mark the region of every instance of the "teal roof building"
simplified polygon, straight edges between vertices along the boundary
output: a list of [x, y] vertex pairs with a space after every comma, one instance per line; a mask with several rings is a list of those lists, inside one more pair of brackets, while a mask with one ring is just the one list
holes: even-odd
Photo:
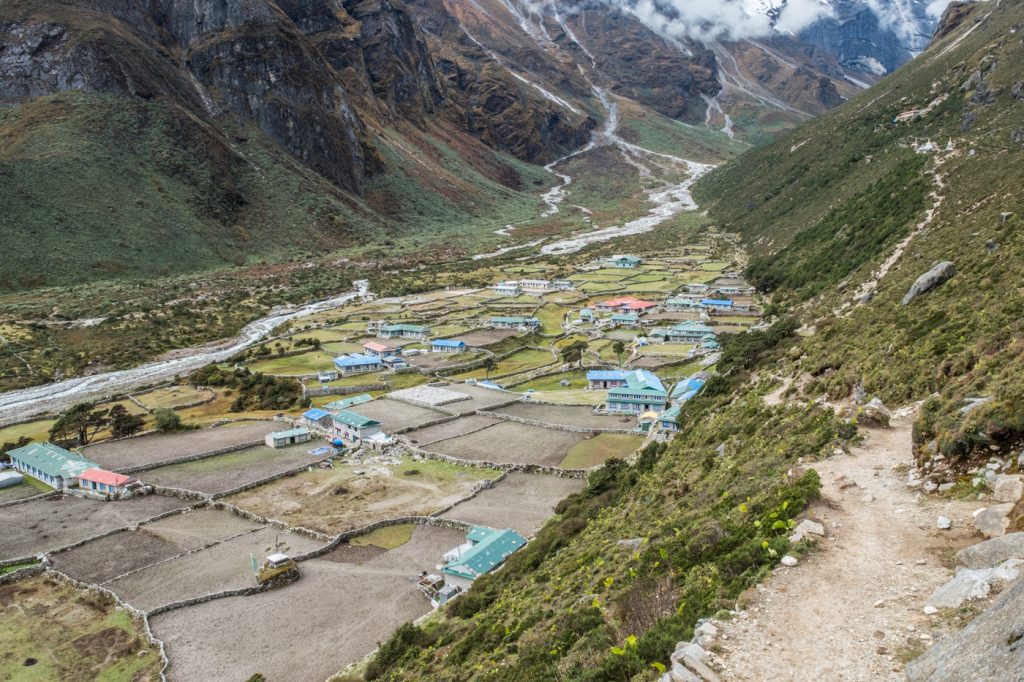
[[638, 414], [649, 411], [661, 412], [665, 409], [668, 399], [668, 393], [660, 379], [650, 371], [642, 369], [637, 369], [626, 374], [624, 385], [613, 387], [608, 391], [607, 402], [607, 408], [609, 412]]
[[495, 530], [475, 525], [467, 535], [467, 540], [472, 546], [447, 563], [442, 570], [447, 582], [468, 587], [471, 582], [501, 565], [511, 554], [526, 545], [527, 541], [513, 529]]
[[33, 443], [8, 452], [14, 469], [33, 477], [54, 488], [60, 489], [77, 485], [79, 476], [88, 469], [99, 468], [98, 464], [75, 453], [47, 442], [48, 443]]

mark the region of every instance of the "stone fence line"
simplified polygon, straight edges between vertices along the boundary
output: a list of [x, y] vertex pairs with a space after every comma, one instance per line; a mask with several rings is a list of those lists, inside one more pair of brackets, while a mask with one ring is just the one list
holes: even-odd
[[477, 415], [492, 417], [505, 421], [531, 426], [541, 427], [549, 429], [577, 433], [584, 433], [594, 435], [601, 433], [628, 434], [633, 432], [633, 428], [584, 427], [562, 424], [550, 423], [539, 420], [529, 419], [503, 413], [480, 410], [476, 410]]
[[[430, 451], [410, 445], [405, 445], [409, 451], [424, 458], [440, 461], [460, 466], [472, 468], [487, 468], [510, 472], [532, 473], [555, 476], [561, 478], [573, 478], [584, 479], [590, 474], [588, 469], [568, 469], [546, 465], [515, 463], [501, 463], [478, 460], [469, 460]], [[431, 446], [438, 444], [432, 443]]]
[[337, 455], [331, 454], [310, 461], [284, 471], [243, 484], [228, 490], [215, 493], [209, 496], [211, 500], [215, 500], [226, 497], [291, 476], [298, 474], [327, 460], [337, 457]]
[[316, 388], [310, 388], [303, 385], [303, 398], [328, 396], [329, 395], [346, 395], [354, 393], [362, 393], [387, 390], [387, 386], [383, 383], [377, 383], [355, 386], [328, 386]]

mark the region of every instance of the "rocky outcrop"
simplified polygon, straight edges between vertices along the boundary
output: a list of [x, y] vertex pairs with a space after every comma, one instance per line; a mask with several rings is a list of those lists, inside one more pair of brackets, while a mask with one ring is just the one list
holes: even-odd
[[1024, 623], [1020, 617], [1024, 610], [1024, 580], [1018, 579], [993, 601], [989, 607], [962, 630], [938, 642], [906, 667], [905, 675], [912, 682], [958, 682], [962, 680], [1021, 680], [1024, 669]]
[[993, 505], [978, 512], [974, 518], [974, 523], [979, 532], [989, 538], [996, 538], [1004, 535], [1009, 528], [1010, 524], [1010, 517], [1015, 505], [1012, 503], [1001, 503]]
[[1024, 532], [1019, 532], [1006, 535], [975, 544], [959, 551], [955, 556], [957, 564], [972, 569], [977, 569], [995, 566], [1011, 559], [1024, 559]]
[[930, 269], [919, 277], [910, 288], [901, 301], [901, 305], [906, 305], [919, 296], [930, 291], [936, 287], [944, 283], [954, 276], [956, 271], [953, 263], [949, 261], [943, 261], [933, 265]]

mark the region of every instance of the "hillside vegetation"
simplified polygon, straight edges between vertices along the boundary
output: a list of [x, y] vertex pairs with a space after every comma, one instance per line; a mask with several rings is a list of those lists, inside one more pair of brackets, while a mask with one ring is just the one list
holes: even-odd
[[[963, 13], [921, 57], [874, 89], [771, 145], [749, 152], [699, 183], [699, 196], [719, 225], [742, 236], [751, 254], [749, 273], [773, 300], [770, 310], [783, 319], [767, 331], [736, 336], [726, 344], [716, 377], [682, 410], [682, 433], [666, 446], [650, 446], [633, 465], [614, 464], [593, 475], [586, 490], [566, 500], [534, 541], [434, 619], [401, 628], [358, 675], [366, 679], [507, 680], [655, 680], [677, 641], [688, 639], [697, 620], [732, 605], [790, 548], [785, 531], [818, 489], [817, 475], [795, 466], [800, 458], [808, 463], [858, 439], [856, 421], [840, 419], [813, 399], [878, 396], [892, 405], [928, 398], [914, 434], [922, 455], [942, 451], [964, 467], [970, 454], [1015, 444], [1021, 435], [1023, 295], [1019, 273], [1024, 254], [1019, 228], [1024, 108], [1021, 74], [1024, 6], [984, 2]], [[902, 305], [901, 300], [915, 280], [938, 260], [952, 260], [957, 272], [952, 279]], [[761, 400], [769, 385], [751, 377], [777, 373], [792, 375], [791, 401], [774, 407]], [[966, 396], [992, 396], [992, 400], [962, 415]], [[897, 114], [912, 109], [928, 110], [908, 122], [892, 123]]]
[[[753, 255], [747, 273], [781, 310], [798, 308], [816, 332], [803, 341], [803, 357], [791, 363], [788, 371], [804, 379], [806, 395], [840, 399], [852, 394], [857, 386], [893, 405], [931, 397], [916, 436], [922, 455], [959, 455], [953, 464], [966, 466], [970, 455], [1011, 447], [1022, 437], [1021, 395], [1024, 295], [1020, 273], [1024, 252], [1020, 222], [1024, 214], [1019, 188], [1024, 180], [1024, 50], [1019, 35], [1024, 16], [1020, 3], [980, 3], [969, 7], [954, 6], [940, 30], [942, 36], [922, 56], [853, 101], [791, 133], [777, 143], [752, 151], [697, 184], [698, 195], [725, 228], [741, 233]], [[957, 274], [947, 282], [903, 306], [902, 299], [916, 279], [938, 261], [952, 261]], [[979, 408], [960, 414], [966, 397], [993, 397]], [[879, 279], [879, 267], [893, 256], [891, 268]], [[899, 113], [916, 111], [920, 114], [894, 123]]]

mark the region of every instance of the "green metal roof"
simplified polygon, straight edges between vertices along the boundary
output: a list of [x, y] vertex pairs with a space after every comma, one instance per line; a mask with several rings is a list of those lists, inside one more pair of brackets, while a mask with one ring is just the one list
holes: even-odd
[[420, 325], [415, 325], [403, 323], [396, 324], [384, 325], [381, 327], [382, 331], [408, 331], [416, 333], [424, 333], [428, 331], [428, 327]]
[[32, 443], [23, 447], [12, 450], [8, 453], [12, 460], [16, 460], [49, 476], [67, 479], [75, 478], [87, 469], [100, 467], [97, 464], [75, 453], [49, 443]]
[[364, 428], [372, 426], [379, 426], [380, 422], [346, 409], [343, 409], [336, 412], [332, 413], [332, 419], [354, 428]]
[[[472, 580], [491, 571], [502, 563], [507, 557], [520, 548], [526, 545], [526, 540], [515, 531], [511, 529], [494, 530], [464, 553], [450, 562], [441, 570], [444, 573]], [[479, 527], [473, 529], [467, 537], [471, 539], [473, 534]]]
[[356, 405], [371, 401], [372, 397], [368, 394], [360, 394], [352, 397], [345, 398], [327, 403], [324, 407], [331, 410], [338, 410], [347, 408]]
[[609, 398], [615, 395], [623, 394], [624, 395], [640, 393], [641, 394], [666, 397], [667, 393], [664, 386], [658, 377], [649, 371], [642, 369], [638, 369], [627, 373], [625, 377], [626, 385], [613, 388], [609, 390]]
[[494, 316], [489, 319], [493, 323], [501, 323], [521, 325], [539, 323], [535, 318], [513, 317], [499, 316]]

